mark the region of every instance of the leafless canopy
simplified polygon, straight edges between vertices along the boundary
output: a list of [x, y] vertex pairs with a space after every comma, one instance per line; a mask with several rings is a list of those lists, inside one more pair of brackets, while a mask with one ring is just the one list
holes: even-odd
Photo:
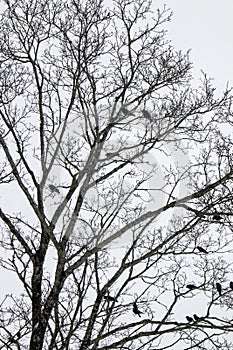
[[112, 0], [110, 9], [102, 0], [25, 0], [3, 0], [1, 5], [0, 58], [0, 122], [1, 246], [0, 263], [4, 278], [1, 297], [0, 322], [0, 349], [60, 350], [165, 349], [232, 349], [233, 318], [232, 265], [230, 258], [232, 250], [232, 204], [233, 154], [231, 92], [228, 88], [221, 94], [214, 89], [211, 79], [202, 73], [198, 88], [192, 87], [191, 68], [188, 53], [176, 52], [165, 36], [172, 13], [165, 7], [159, 10], [148, 0]]

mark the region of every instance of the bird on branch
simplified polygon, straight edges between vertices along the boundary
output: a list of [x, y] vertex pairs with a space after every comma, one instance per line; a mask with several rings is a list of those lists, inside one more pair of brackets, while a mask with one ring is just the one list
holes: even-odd
[[143, 109], [142, 112], [143, 116], [147, 119], [151, 121], [152, 121], [152, 118], [149, 112], [145, 109]]
[[139, 314], [143, 313], [139, 310], [137, 305], [135, 301], [133, 304], [133, 313], [139, 316], [140, 317], [142, 316]]
[[216, 221], [219, 221], [223, 219], [221, 215], [220, 217], [220, 215], [216, 213], [216, 214], [213, 215], [213, 219]]
[[134, 117], [134, 114], [126, 108], [122, 106], [120, 110], [125, 116], [133, 115]]
[[51, 192], [60, 194], [60, 192], [57, 187], [51, 184], [50, 183], [49, 188], [51, 191]]
[[220, 296], [221, 296], [222, 292], [222, 287], [220, 283], [216, 283], [216, 288]]
[[195, 314], [194, 313], [193, 318], [196, 320], [194, 321], [199, 321], [200, 319], [200, 317]]
[[188, 316], [186, 316], [187, 321], [189, 322], [193, 322], [194, 321], [192, 317]]
[[191, 290], [197, 289], [198, 287], [193, 284], [187, 284], [186, 287], [187, 288]]
[[109, 295], [105, 295], [107, 296], [104, 296], [104, 299], [108, 301], [117, 301], [117, 299], [116, 298]]
[[209, 252], [207, 251], [203, 248], [199, 246], [195, 247], [199, 250], [199, 252], [207, 254]]

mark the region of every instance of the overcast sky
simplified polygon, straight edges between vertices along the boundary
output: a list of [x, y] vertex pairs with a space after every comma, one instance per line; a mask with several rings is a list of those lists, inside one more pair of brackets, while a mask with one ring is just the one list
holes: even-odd
[[172, 40], [172, 44], [178, 49], [184, 50], [191, 49], [191, 53], [190, 57], [194, 67], [194, 78], [200, 77], [200, 70], [203, 69], [207, 74], [215, 79], [215, 85], [218, 89], [223, 90], [228, 80], [233, 87], [233, 22], [232, 18], [233, 12], [233, 0], [225, 0], [221, 1], [217, 0], [153, 0], [157, 8], [165, 3], [173, 12], [173, 18], [170, 24], [166, 24], [168, 31], [168, 38]]
[[[178, 50], [180, 49], [185, 51], [191, 49], [190, 57], [194, 67], [193, 73], [196, 80], [200, 75], [200, 69], [204, 70], [207, 74], [215, 79], [214, 85], [221, 91], [226, 85], [228, 80], [233, 87], [233, 42], [232, 38], [233, 30], [233, 22], [232, 18], [233, 12], [233, 0], [154, 0], [156, 8], [166, 4], [173, 12], [173, 18], [170, 24], [166, 24], [166, 28], [168, 32], [167, 38], [172, 40], [173, 46]], [[14, 275], [0, 269], [2, 279], [6, 281], [2, 287], [1, 295], [6, 292], [11, 292], [15, 291], [15, 282]], [[198, 308], [197, 313], [201, 312]]]

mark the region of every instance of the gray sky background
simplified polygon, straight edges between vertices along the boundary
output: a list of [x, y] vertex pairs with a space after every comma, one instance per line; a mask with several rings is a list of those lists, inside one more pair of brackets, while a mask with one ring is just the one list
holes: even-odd
[[[190, 58], [193, 63], [194, 86], [198, 83], [198, 80], [201, 76], [200, 72], [201, 68], [209, 76], [214, 78], [214, 84], [220, 93], [225, 87], [228, 81], [233, 87], [233, 22], [232, 18], [233, 12], [233, 0], [154, 0], [154, 9], [158, 8], [166, 4], [173, 12], [173, 17], [171, 22], [166, 24], [164, 28], [168, 30], [167, 38], [171, 40], [171, 42], [175, 49], [185, 51], [191, 48]], [[1, 269], [0, 272], [4, 283], [1, 288], [1, 297], [6, 293], [15, 292], [16, 286], [14, 274]], [[201, 309], [197, 308], [196, 313], [201, 314]], [[198, 303], [198, 297], [192, 301]]]
[[[171, 40], [175, 49], [185, 51], [191, 48], [190, 58], [193, 63], [194, 85], [198, 84], [198, 80], [201, 76], [200, 71], [202, 68], [207, 74], [215, 79], [214, 83], [220, 93], [226, 85], [228, 80], [233, 87], [233, 42], [232, 38], [233, 30], [233, 23], [232, 19], [233, 9], [233, 0], [225, 0], [221, 1], [217, 0], [153, 0], [155, 10], [162, 7], [165, 3], [173, 12], [173, 17], [170, 23], [165, 24], [164, 28], [168, 30], [167, 38]], [[14, 273], [0, 269], [1, 276], [5, 282], [2, 287], [2, 291], [1, 295], [7, 293], [15, 291], [15, 280]]]
[[173, 46], [177, 49], [186, 50], [191, 49], [190, 57], [194, 67], [193, 71], [195, 80], [200, 78], [200, 69], [215, 79], [214, 84], [221, 92], [225, 87], [228, 80], [233, 87], [233, 22], [232, 18], [233, 10], [233, 0], [225, 0], [221, 1], [217, 0], [153, 0], [156, 8], [161, 7], [164, 3], [172, 10], [173, 14], [172, 21], [167, 25], [168, 33], [168, 38], [172, 40]]

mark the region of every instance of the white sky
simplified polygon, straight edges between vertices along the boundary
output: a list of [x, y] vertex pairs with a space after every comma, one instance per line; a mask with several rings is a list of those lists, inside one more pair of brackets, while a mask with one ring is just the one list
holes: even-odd
[[195, 78], [199, 78], [201, 69], [210, 76], [215, 78], [215, 86], [222, 91], [225, 87], [228, 80], [233, 87], [233, 22], [232, 18], [233, 12], [233, 0], [154, 0], [156, 9], [165, 3], [173, 12], [173, 20], [167, 25], [168, 31], [168, 38], [172, 40], [173, 46], [178, 50], [184, 50], [191, 49], [190, 57], [194, 67], [193, 73]]
[[[165, 25], [168, 32], [167, 38], [172, 40], [172, 43], [175, 49], [184, 51], [191, 49], [190, 57], [194, 67], [193, 71], [195, 80], [199, 78], [201, 69], [216, 80], [214, 84], [221, 92], [226, 85], [228, 80], [233, 87], [233, 22], [232, 18], [233, 12], [233, 0], [154, 0], [155, 8], [161, 7], [165, 3], [173, 12], [173, 18], [171, 22]], [[1, 278], [5, 281], [2, 287], [1, 295], [3, 294], [15, 291], [15, 280], [13, 274], [1, 269]], [[201, 311], [197, 309], [197, 314]]]

